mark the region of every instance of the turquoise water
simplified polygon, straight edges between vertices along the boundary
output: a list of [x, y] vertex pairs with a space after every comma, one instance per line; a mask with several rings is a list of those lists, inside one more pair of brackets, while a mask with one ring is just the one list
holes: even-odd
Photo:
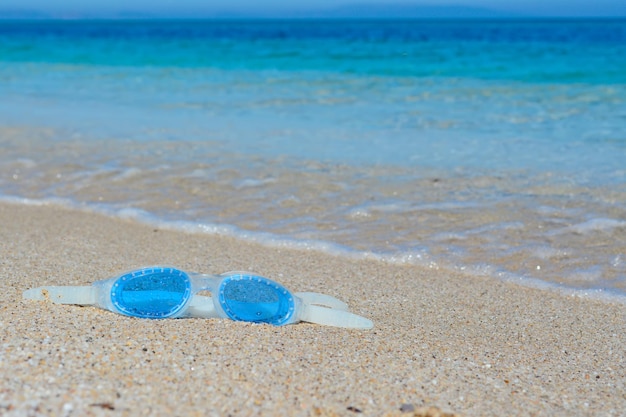
[[339, 256], [380, 258], [390, 262], [415, 263], [434, 268], [452, 268], [535, 286], [582, 294], [625, 297], [626, 287], [626, 21], [541, 21], [0, 21], [0, 194], [7, 200], [28, 204], [63, 204], [191, 232], [227, 234], [267, 244], [322, 250]]

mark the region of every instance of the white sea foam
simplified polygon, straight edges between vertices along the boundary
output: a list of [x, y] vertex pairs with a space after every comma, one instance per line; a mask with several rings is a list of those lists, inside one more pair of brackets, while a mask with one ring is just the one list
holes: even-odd
[[276, 178], [268, 178], [260, 179], [250, 178], [246, 178], [236, 182], [234, 185], [236, 189], [251, 188], [257, 187], [261, 187], [265, 185], [272, 184], [276, 182]]
[[603, 269], [598, 264], [593, 266], [582, 269], [575, 270], [569, 274], [569, 279], [576, 282], [596, 283], [601, 280], [603, 275]]
[[348, 217], [356, 220], [361, 219], [368, 218], [372, 216], [371, 212], [368, 209], [361, 207], [350, 209], [347, 215]]
[[28, 158], [19, 158], [15, 160], [15, 163], [21, 167], [28, 169], [31, 169], [37, 166], [37, 162], [32, 159]]
[[571, 232], [581, 234], [585, 234], [593, 232], [604, 232], [611, 231], [617, 228], [626, 228], [626, 221], [606, 218], [595, 218], [582, 223], [577, 224], [569, 227], [564, 230], [564, 232]]
[[608, 302], [622, 304], [626, 304], [626, 294], [611, 289], [603, 288], [576, 288], [553, 282], [549, 282], [542, 280], [526, 276], [522, 276], [506, 272], [500, 271], [494, 275], [504, 281], [527, 287], [545, 291], [553, 291], [566, 296], [591, 299], [597, 300], [603, 302]]
[[540, 245], [542, 246], [537, 246], [532, 248], [528, 251], [531, 255], [537, 258], [545, 260], [550, 260], [556, 258], [560, 258], [568, 256], [569, 252], [566, 250], [545, 245]]
[[[578, 288], [554, 282], [550, 282], [527, 275], [516, 274], [502, 269], [494, 264], [483, 263], [469, 264], [450, 263], [433, 257], [429, 254], [427, 248], [417, 249], [410, 252], [386, 253], [377, 253], [369, 251], [360, 251], [335, 243], [313, 239], [301, 240], [265, 232], [257, 232], [244, 230], [232, 225], [216, 224], [188, 221], [166, 221], [144, 210], [132, 208], [117, 208], [100, 205], [79, 204], [68, 199], [58, 198], [35, 199], [2, 195], [0, 201], [12, 204], [20, 204], [36, 206], [56, 206], [105, 215], [110, 217], [131, 220], [157, 228], [195, 234], [204, 234], [230, 237], [270, 247], [284, 248], [318, 252], [350, 259], [365, 259], [401, 265], [415, 265], [431, 269], [456, 271], [464, 274], [486, 276], [523, 286], [541, 290], [554, 291], [569, 296], [595, 299], [600, 301], [626, 304], [626, 294], [609, 288]], [[571, 277], [579, 282], [597, 283], [602, 277], [601, 267], [591, 267], [586, 269], [577, 270]], [[620, 256], [615, 256], [612, 262], [620, 266], [624, 263]], [[549, 255], [557, 257], [558, 253], [553, 253]]]
[[125, 181], [131, 178], [135, 177], [139, 175], [143, 172], [141, 168], [132, 167], [123, 170], [116, 175], [112, 178], [112, 181]]

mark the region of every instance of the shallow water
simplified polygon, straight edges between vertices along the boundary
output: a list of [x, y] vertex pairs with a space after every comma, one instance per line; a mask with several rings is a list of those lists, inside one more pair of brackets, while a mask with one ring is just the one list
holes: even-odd
[[321, 249], [340, 256], [365, 257], [459, 269], [536, 286], [590, 294], [626, 296], [626, 39], [626, 21], [596, 22], [316, 22], [178, 22], [64, 22], [0, 23], [0, 147], [0, 193], [8, 200], [26, 203], [54, 202], [194, 232], [230, 234], [268, 244]]

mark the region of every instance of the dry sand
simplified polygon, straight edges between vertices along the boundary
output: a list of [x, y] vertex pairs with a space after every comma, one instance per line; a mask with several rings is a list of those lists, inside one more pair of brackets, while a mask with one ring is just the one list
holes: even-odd
[[[56, 207], [0, 204], [0, 415], [127, 416], [367, 415], [426, 415], [425, 406], [469, 416], [508, 415], [622, 415], [626, 414], [625, 306], [569, 297], [478, 277], [470, 277], [451, 272], [367, 261], [352, 261], [315, 252], [262, 247], [223, 237], [180, 233]], [[215, 273], [236, 269], [251, 270], [274, 279], [295, 291], [319, 291], [342, 298], [357, 313], [373, 319], [376, 328], [367, 332], [303, 324], [280, 327], [219, 320], [187, 319], [154, 321], [129, 318], [92, 307], [64, 306], [21, 299], [23, 290], [42, 285], [84, 285], [129, 269], [153, 264], [168, 264], [188, 270]]]

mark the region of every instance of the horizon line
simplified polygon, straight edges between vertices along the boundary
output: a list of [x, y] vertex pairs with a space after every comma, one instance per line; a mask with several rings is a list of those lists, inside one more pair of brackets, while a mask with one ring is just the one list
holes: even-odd
[[123, 21], [144, 20], [197, 20], [232, 21], [255, 20], [303, 20], [368, 20], [372, 21], [391, 20], [622, 20], [626, 19], [626, 15], [608, 16], [601, 15], [587, 16], [545, 15], [522, 15], [500, 16], [403, 16], [380, 16], [376, 17], [362, 16], [255, 16], [251, 15], [233, 16], [222, 16], [162, 15], [110, 15], [106, 14], [98, 15], [75, 15], [29, 16], [5, 16], [0, 10], [0, 21], [48, 21], [113, 20]]
[[155, 12], [129, 9], [107, 10], [45, 10], [29, 8], [0, 8], [0, 20], [145, 20], [305, 20], [309, 19], [324, 20], [396, 20], [443, 19], [469, 20], [536, 19], [592, 19], [613, 20], [626, 18], [626, 7], [618, 13], [580, 14], [559, 12], [555, 13], [535, 13], [527, 11], [509, 11], [483, 7], [452, 5], [421, 6], [398, 3], [388, 5], [377, 3], [370, 4], [365, 9], [363, 3], [355, 3], [333, 8], [309, 9], [282, 9], [267, 11], [257, 9], [248, 11], [232, 9], [214, 10], [188, 10], [173, 11], [160, 10]]

